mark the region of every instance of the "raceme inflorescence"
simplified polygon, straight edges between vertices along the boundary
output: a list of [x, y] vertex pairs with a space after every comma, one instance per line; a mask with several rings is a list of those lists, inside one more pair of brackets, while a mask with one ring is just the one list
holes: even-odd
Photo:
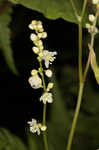
[[34, 45], [32, 49], [33, 51], [37, 56], [37, 60], [39, 63], [39, 68], [37, 69], [33, 69], [31, 72], [31, 78], [30, 76], [28, 81], [33, 89], [37, 89], [42, 88], [43, 90], [43, 92], [40, 98], [39, 99], [44, 105], [45, 108], [44, 108], [43, 112], [43, 119], [42, 123], [36, 123], [38, 122], [34, 119], [31, 119], [33, 120], [28, 122], [28, 123], [30, 127], [30, 132], [35, 133], [37, 132], [38, 136], [40, 133], [40, 131], [45, 131], [47, 128], [45, 121], [46, 111], [45, 112], [46, 107], [46, 103], [52, 103], [53, 101], [53, 96], [51, 90], [52, 89], [54, 84], [51, 82], [48, 83], [46, 87], [45, 76], [51, 78], [53, 74], [52, 70], [50, 69], [49, 68], [50, 64], [55, 60], [57, 53], [56, 51], [52, 52], [44, 49], [44, 47], [42, 39], [45, 39], [47, 37], [47, 33], [45, 32], [41, 21], [39, 21], [33, 20], [29, 26], [30, 29], [34, 31], [30, 36], [31, 41], [33, 41]]

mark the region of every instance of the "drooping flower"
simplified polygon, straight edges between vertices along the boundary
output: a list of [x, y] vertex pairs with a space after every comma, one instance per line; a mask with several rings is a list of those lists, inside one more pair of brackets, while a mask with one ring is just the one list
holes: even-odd
[[37, 132], [38, 135], [40, 135], [40, 130], [39, 125], [35, 119], [31, 119], [33, 120], [28, 122], [28, 123], [30, 126], [30, 132], [35, 133]]
[[[54, 56], [58, 54], [57, 53], [56, 51], [52, 52], [48, 51], [49, 50], [44, 50], [42, 53], [42, 60], [46, 61], [45, 62], [45, 65], [47, 69], [49, 66], [49, 64], [53, 64], [52, 63], [55, 59], [56, 57]], [[41, 54], [40, 53], [40, 55], [41, 55]]]
[[51, 103], [53, 102], [52, 93], [46, 92], [40, 97], [40, 101], [43, 101], [44, 104], [46, 104], [46, 102]]
[[32, 88], [36, 89], [41, 88], [42, 88], [42, 81], [40, 77], [39, 77], [37, 73], [36, 75], [34, 75], [29, 78], [29, 82]]

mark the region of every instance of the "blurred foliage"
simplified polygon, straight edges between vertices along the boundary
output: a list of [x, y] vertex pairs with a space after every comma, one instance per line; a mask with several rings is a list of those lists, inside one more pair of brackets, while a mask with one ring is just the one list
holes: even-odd
[[15, 66], [14, 61], [13, 55], [11, 47], [11, 42], [10, 40], [11, 36], [11, 32], [8, 26], [9, 26], [9, 24], [11, 20], [11, 16], [10, 16], [12, 12], [12, 8], [11, 5], [6, 1], [4, 0], [0, 2], [0, 49], [2, 53], [3, 54], [6, 61], [9, 67], [12, 71], [13, 73], [18, 74], [18, 73]]
[[27, 144], [23, 144], [25, 143], [18, 137], [14, 135], [7, 130], [3, 128], [0, 128], [0, 150], [4, 150], [2, 149], [7, 150], [37, 150], [38, 149], [36, 144], [33, 139], [33, 135], [32, 137], [31, 134], [28, 134]]

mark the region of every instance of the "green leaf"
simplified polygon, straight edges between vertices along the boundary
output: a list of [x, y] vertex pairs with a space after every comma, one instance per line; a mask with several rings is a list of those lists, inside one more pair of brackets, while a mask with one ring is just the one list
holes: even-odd
[[89, 46], [90, 52], [91, 66], [92, 69], [94, 73], [97, 83], [99, 84], [99, 67], [96, 60], [96, 56], [94, 50], [91, 46], [90, 44]]
[[[27, 0], [29, 1], [25, 0], [9, 0], [12, 2], [16, 4], [20, 4], [24, 6], [33, 10], [39, 11], [40, 12], [44, 14], [47, 18], [52, 19], [62, 18], [67, 21], [77, 23], [76, 17], [75, 17], [73, 9], [71, 5], [71, 4], [70, 0], [58, 0], [60, 1], [54, 0]], [[81, 15], [81, 12], [83, 1], [79, 0], [74, 0], [75, 5], [77, 8], [79, 15]], [[86, 14], [87, 17], [88, 11], [86, 11], [85, 15]]]
[[8, 5], [0, 14], [0, 49], [4, 57], [6, 62], [8, 65], [10, 69], [13, 73], [18, 74], [18, 72], [15, 66], [13, 55], [11, 47], [10, 36], [11, 34], [10, 30], [8, 26], [11, 20], [11, 16], [10, 16], [12, 11], [11, 6], [12, 5]]

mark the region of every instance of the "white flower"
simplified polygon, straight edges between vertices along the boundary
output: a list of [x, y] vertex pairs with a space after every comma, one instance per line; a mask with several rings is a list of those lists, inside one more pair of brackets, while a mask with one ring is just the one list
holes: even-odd
[[94, 22], [95, 20], [95, 16], [92, 14], [90, 14], [89, 17], [89, 21]]
[[32, 88], [36, 89], [41, 88], [42, 88], [42, 81], [40, 77], [36, 74], [37, 75], [34, 75], [29, 78], [29, 82]]
[[32, 33], [30, 36], [30, 38], [32, 41], [36, 41], [38, 38], [36, 34]]
[[52, 77], [52, 73], [53, 74], [51, 70], [49, 69], [48, 68], [45, 72], [46, 76], [48, 77]]
[[40, 135], [40, 130], [39, 125], [38, 125], [36, 120], [35, 119], [31, 119], [33, 120], [27, 123], [30, 125], [30, 132], [35, 133], [37, 132], [38, 135]]
[[53, 102], [52, 93], [46, 92], [40, 97], [40, 101], [43, 101], [44, 104], [46, 104], [46, 102], [51, 103]]
[[58, 54], [57, 53], [56, 51], [54, 52], [49, 52], [48, 50], [44, 50], [42, 53], [43, 57], [42, 55], [42, 60], [46, 61], [45, 62], [46, 69], [47, 68], [49, 67], [49, 64], [53, 64], [52, 63], [55, 59], [56, 57], [53, 56]]

